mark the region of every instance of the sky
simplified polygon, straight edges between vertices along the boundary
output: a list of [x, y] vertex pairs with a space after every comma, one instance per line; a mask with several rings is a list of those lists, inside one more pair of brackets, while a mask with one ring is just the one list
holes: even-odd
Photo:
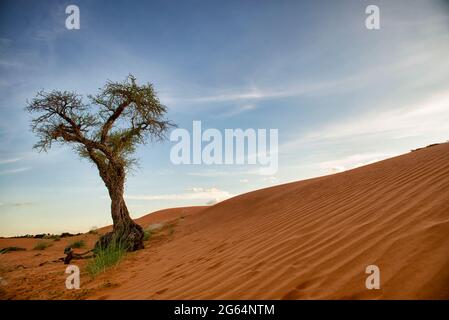
[[[37, 140], [30, 130], [30, 117], [23, 109], [39, 90], [70, 90], [84, 95], [97, 93], [107, 80], [122, 81], [130, 74], [135, 75], [139, 83], [152, 82], [162, 103], [168, 107], [167, 117], [180, 127], [192, 131], [192, 121], [199, 120], [204, 128], [279, 129], [278, 171], [272, 175], [259, 175], [258, 165], [175, 165], [170, 160], [171, 141], [147, 144], [138, 148], [139, 164], [127, 179], [125, 196], [132, 218], [163, 208], [196, 205], [209, 205], [246, 192], [283, 183], [339, 172], [408, 152], [412, 149], [449, 139], [449, 1], [428, 0], [355, 1], [214, 1], [21, 1], [3, 0], [0, 7], [0, 236], [42, 233], [82, 232], [111, 223], [109, 199], [105, 188], [92, 164], [77, 157], [69, 147], [55, 146], [46, 154], [32, 149]], [[67, 30], [65, 8], [72, 3], [80, 8], [80, 30]], [[365, 8], [372, 3], [380, 8], [380, 30], [367, 30]]]

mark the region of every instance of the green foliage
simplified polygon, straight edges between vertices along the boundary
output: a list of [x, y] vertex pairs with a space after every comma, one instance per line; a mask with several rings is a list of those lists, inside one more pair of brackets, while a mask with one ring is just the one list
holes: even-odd
[[49, 247], [51, 246], [51, 244], [47, 242], [43, 241], [39, 241], [35, 246], [33, 249], [34, 250], [44, 250]]
[[143, 241], [147, 241], [150, 240], [150, 239], [152, 235], [152, 231], [150, 230], [145, 230], [144, 232], [144, 236]]
[[86, 244], [84, 240], [79, 240], [77, 241], [76, 241], [71, 244], [70, 245], [71, 248], [82, 248], [86, 246]]
[[19, 247], [11, 246], [12, 247], [7, 247], [0, 250], [0, 254], [4, 254], [9, 252], [18, 251], [24, 251], [27, 249]]
[[106, 248], [100, 247], [95, 250], [95, 255], [93, 259], [89, 263], [87, 266], [87, 271], [91, 276], [95, 276], [105, 271], [107, 268], [118, 265], [118, 264], [126, 253], [126, 249], [124, 245], [120, 242], [111, 242]]
[[60, 241], [61, 237], [60, 235], [49, 234], [45, 236], [42, 238], [44, 239], [56, 241]]
[[163, 140], [167, 131], [173, 124], [165, 118], [167, 108], [160, 101], [151, 83], [138, 85], [134, 76], [130, 75], [122, 82], [116, 82], [108, 81], [104, 87], [95, 95], [88, 95], [89, 102], [85, 103], [82, 96], [74, 92], [54, 90], [50, 92], [40, 91], [32, 101], [27, 105], [26, 110], [35, 116], [32, 120], [32, 129], [40, 139], [34, 147], [41, 151], [48, 151], [54, 142], [69, 144], [73, 146], [80, 156], [89, 159], [103, 171], [111, 161], [126, 168], [130, 167], [137, 161], [132, 156], [136, 150], [136, 146], [149, 140]]

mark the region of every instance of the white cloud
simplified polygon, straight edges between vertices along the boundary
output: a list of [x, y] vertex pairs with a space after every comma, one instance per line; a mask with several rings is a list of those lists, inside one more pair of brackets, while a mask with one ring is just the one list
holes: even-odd
[[192, 172], [186, 173], [191, 176], [206, 177], [215, 177], [226, 176], [230, 174], [231, 173], [226, 171], [210, 170], [205, 170], [197, 172]]
[[187, 190], [187, 192], [175, 194], [149, 195], [126, 195], [125, 198], [132, 200], [145, 200], [149, 201], [162, 200], [208, 200], [221, 201], [233, 197], [234, 195], [227, 191], [221, 190], [217, 188], [210, 188], [192, 187]]
[[274, 176], [268, 176], [270, 177], [266, 177], [262, 178], [262, 181], [266, 181], [270, 183], [276, 183], [278, 180], [278, 178]]
[[0, 171], [0, 175], [4, 175], [18, 173], [30, 170], [32, 168], [26, 167], [22, 168], [20, 168], [8, 170]]
[[327, 170], [330, 173], [336, 173], [345, 171], [351, 169], [366, 165], [389, 158], [395, 156], [395, 154], [383, 153], [369, 153], [365, 154], [356, 154], [345, 157], [337, 160], [327, 161], [323, 162], [319, 164], [320, 168]]
[[404, 137], [438, 135], [447, 137], [447, 124], [449, 121], [449, 91], [432, 95], [428, 99], [414, 105], [410, 106], [409, 105], [383, 112], [372, 112], [341, 120], [322, 127], [307, 134], [297, 139], [289, 141], [280, 146], [280, 150], [286, 152], [291, 149], [305, 144], [328, 140], [349, 139], [355, 139], [366, 140], [367, 137], [382, 137], [393, 139], [398, 139]]
[[18, 207], [31, 206], [35, 204], [36, 203], [30, 202], [13, 202], [11, 203], [0, 203], [0, 206], [11, 207]]
[[[446, 37], [443, 38], [431, 39], [417, 43], [404, 40], [402, 47], [407, 49], [400, 50], [399, 59], [389, 60], [370, 65], [353, 73], [348, 73], [347, 75], [336, 78], [323, 78], [322, 76], [320, 81], [305, 81], [279, 84], [281, 83], [276, 83], [272, 85], [262, 87], [257, 85], [244, 88], [231, 88], [223, 90], [219, 90], [211, 94], [204, 93], [198, 97], [188, 98], [186, 97], [181, 100], [199, 103], [232, 102], [241, 101], [245, 102], [281, 98], [295, 97], [309, 95], [316, 95], [320, 96], [338, 93], [349, 92], [364, 88], [373, 84], [378, 84], [380, 79], [390, 79], [395, 78], [408, 79], [416, 75], [413, 71], [422, 68], [432, 68], [437, 60], [439, 63], [439, 68], [434, 70], [425, 77], [421, 77], [420, 83], [423, 84], [445, 76], [449, 68], [449, 64], [446, 61], [444, 53], [447, 45], [443, 45], [429, 49], [430, 43], [446, 41]], [[251, 106], [251, 104], [244, 104], [233, 112], [239, 113], [245, 111], [244, 106]]]
[[0, 165], [3, 164], [7, 164], [17, 162], [21, 160], [20, 158], [13, 158], [9, 159], [0, 159]]
[[260, 171], [258, 169], [248, 170], [230, 170], [224, 171], [226, 170], [219, 171], [221, 170], [216, 170], [210, 169], [212, 170], [205, 170], [194, 172], [192, 172], [186, 173], [191, 176], [208, 177], [220, 177], [234, 175], [260, 175]]
[[[254, 86], [248, 89], [230, 89], [212, 95], [189, 99], [193, 102], [205, 103], [218, 102], [222, 102], [256, 100], [291, 97], [303, 95], [311, 93], [321, 92], [325, 89], [339, 87], [348, 81], [352, 81], [352, 77], [345, 79], [339, 79], [314, 83], [306, 83], [285, 88], [285, 86], [279, 88], [273, 87], [259, 88], [261, 87]], [[247, 106], [248, 107], [252, 106], [250, 103], [242, 106], [243, 107]]]
[[217, 117], [221, 118], [224, 117], [230, 117], [238, 115], [251, 110], [255, 110], [256, 109], [256, 105], [252, 103], [247, 103], [222, 113], [217, 114], [216, 118]]
[[22, 67], [24, 64], [16, 60], [7, 60], [3, 59], [1, 60], [0, 61], [0, 67], [5, 68], [13, 68]]
[[219, 201], [216, 199], [212, 199], [214, 200], [210, 200], [206, 202], [206, 205], [213, 205], [218, 203]]

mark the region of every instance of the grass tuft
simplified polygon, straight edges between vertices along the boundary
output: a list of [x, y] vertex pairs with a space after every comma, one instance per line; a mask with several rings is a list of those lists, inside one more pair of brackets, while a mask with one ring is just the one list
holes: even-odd
[[25, 248], [10, 246], [12, 247], [7, 247], [0, 250], [0, 254], [4, 254], [9, 252], [18, 251], [23, 251], [27, 250]]
[[150, 230], [145, 230], [144, 233], [143, 241], [147, 241], [150, 240], [150, 239], [152, 235], [152, 231]]
[[90, 275], [94, 277], [103, 272], [108, 268], [118, 265], [121, 260], [126, 252], [126, 248], [122, 243], [118, 242], [114, 242], [105, 248], [100, 247], [96, 249], [95, 253], [95, 257], [91, 260], [87, 266], [87, 271]]
[[51, 246], [51, 244], [47, 242], [43, 241], [39, 241], [35, 246], [33, 249], [34, 250], [44, 250], [50, 246]]
[[82, 248], [86, 246], [86, 244], [84, 240], [79, 240], [77, 241], [76, 241], [71, 244], [70, 245], [71, 248]]

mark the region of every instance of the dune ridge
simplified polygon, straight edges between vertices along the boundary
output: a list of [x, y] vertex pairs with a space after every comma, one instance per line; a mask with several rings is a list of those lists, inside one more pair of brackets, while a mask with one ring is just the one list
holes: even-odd
[[[86, 291], [78, 298], [99, 299], [424, 299], [449, 299], [449, 143], [444, 143], [341, 173], [272, 187], [247, 193], [208, 207], [174, 208], [151, 214], [137, 220], [145, 227], [156, 222], [176, 219], [178, 225], [172, 236], [150, 243], [145, 249], [132, 253], [116, 268], [85, 284]], [[381, 290], [367, 290], [365, 286], [365, 267], [377, 264], [381, 273]], [[18, 252], [9, 254], [17, 257], [27, 253]], [[34, 289], [40, 289], [40, 284], [34, 284]], [[62, 266], [51, 266], [56, 270]]]
[[[338, 299], [449, 298], [449, 144], [442, 144], [338, 174], [277, 186], [244, 194], [199, 211], [191, 218], [174, 240], [166, 243], [153, 252], [141, 253], [151, 261], [149, 265], [130, 264], [133, 276], [117, 272], [120, 286], [108, 292], [103, 298], [136, 299], [174, 298], [217, 299], [245, 298], [250, 299]], [[367, 290], [365, 286], [365, 267], [372, 264], [379, 266], [381, 273], [381, 290]]]

